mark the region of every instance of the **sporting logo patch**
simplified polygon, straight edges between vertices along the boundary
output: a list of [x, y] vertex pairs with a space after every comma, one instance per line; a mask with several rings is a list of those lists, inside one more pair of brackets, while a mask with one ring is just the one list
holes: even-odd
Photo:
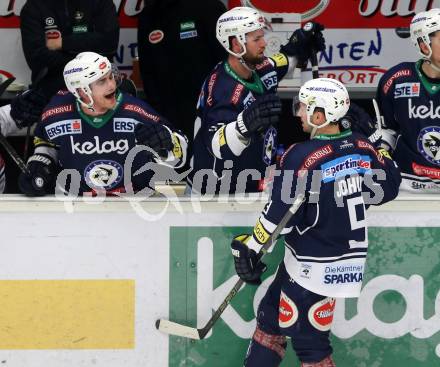
[[64, 135], [82, 134], [82, 123], [80, 119], [75, 119], [73, 120], [64, 120], [50, 124], [45, 127], [46, 133], [50, 140]]
[[401, 98], [418, 97], [420, 93], [420, 83], [399, 83], [401, 84], [396, 84], [394, 92], [394, 99]]
[[308, 317], [309, 321], [313, 327], [321, 331], [328, 331], [330, 330], [333, 319], [335, 304], [335, 298], [327, 298], [317, 303], [309, 308]]
[[366, 155], [353, 154], [341, 157], [321, 165], [322, 175], [322, 179], [325, 183], [333, 181], [338, 177], [341, 176], [357, 174], [364, 174], [371, 170], [371, 160], [370, 156]]
[[85, 180], [88, 186], [93, 189], [104, 189], [109, 190], [114, 188], [121, 182], [123, 174], [123, 167], [117, 162], [110, 160], [99, 160], [91, 163], [85, 168], [84, 173]]
[[279, 326], [282, 328], [287, 328], [293, 325], [297, 321], [298, 317], [298, 310], [296, 305], [285, 293], [281, 291], [280, 295], [279, 310]]

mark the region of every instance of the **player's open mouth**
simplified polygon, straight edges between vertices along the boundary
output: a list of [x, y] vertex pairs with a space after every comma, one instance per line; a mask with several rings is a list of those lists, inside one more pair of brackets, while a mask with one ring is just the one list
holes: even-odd
[[114, 99], [115, 97], [115, 95], [116, 91], [113, 92], [109, 94], [104, 96], [106, 99]]

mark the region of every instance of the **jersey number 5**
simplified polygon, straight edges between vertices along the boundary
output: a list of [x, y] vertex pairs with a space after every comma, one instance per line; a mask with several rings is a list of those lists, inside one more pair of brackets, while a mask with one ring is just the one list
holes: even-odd
[[[363, 240], [359, 241], [355, 240], [349, 240], [350, 249], [359, 248], [368, 248], [367, 236], [366, 217], [365, 212], [365, 208], [362, 196], [358, 196], [353, 198], [347, 199], [347, 205], [351, 227], [351, 231], [364, 228]], [[357, 215], [356, 208], [357, 206], [361, 208], [360, 214], [362, 214], [363, 219], [359, 220]]]

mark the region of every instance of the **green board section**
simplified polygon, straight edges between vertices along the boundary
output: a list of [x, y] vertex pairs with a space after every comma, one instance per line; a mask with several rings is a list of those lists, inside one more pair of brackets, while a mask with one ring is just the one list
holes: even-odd
[[[440, 286], [440, 228], [413, 228], [375, 227], [369, 229], [369, 250], [363, 291], [359, 299], [338, 300], [337, 308], [345, 309], [345, 314], [335, 318], [334, 334], [332, 338], [334, 357], [338, 367], [387, 367], [392, 366], [415, 367], [429, 367], [440, 366], [440, 311], [440, 295], [436, 315], [435, 302]], [[206, 297], [213, 298], [213, 293], [197, 295], [197, 281], [208, 282], [215, 291], [236, 274], [229, 246], [231, 238], [240, 233], [250, 233], [251, 228], [239, 227], [172, 227], [170, 231], [170, 319], [189, 326], [196, 327], [197, 315], [197, 300]], [[250, 335], [253, 329], [248, 326], [255, 317], [254, 309], [256, 287], [246, 285], [229, 305], [236, 312], [239, 322], [231, 326], [221, 318], [215, 325], [212, 334], [204, 340], [198, 341], [170, 336], [169, 353], [169, 367], [187, 366], [232, 367], [241, 367], [249, 342], [248, 337], [238, 336], [236, 331]], [[284, 247], [280, 240], [273, 252], [264, 258], [269, 270], [264, 274], [262, 289], [257, 292], [262, 296], [269, 281], [284, 253]], [[287, 353], [281, 366], [300, 366], [289, 345]], [[205, 246], [204, 259], [198, 259], [198, 250]], [[207, 322], [209, 316], [201, 318], [199, 327]], [[205, 263], [213, 264], [207, 272]]]

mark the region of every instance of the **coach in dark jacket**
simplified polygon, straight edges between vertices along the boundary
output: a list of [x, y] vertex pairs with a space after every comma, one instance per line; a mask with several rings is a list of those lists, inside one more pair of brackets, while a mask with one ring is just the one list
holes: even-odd
[[79, 53], [85, 51], [94, 51], [111, 59], [116, 52], [119, 40], [119, 25], [115, 6], [112, 0], [28, 0], [21, 11], [21, 30], [22, 42], [25, 58], [32, 72], [32, 83], [38, 79], [40, 87], [48, 97], [56, 93], [59, 89], [64, 88], [63, 69], [66, 63], [72, 59]]
[[139, 62], [146, 99], [157, 111], [185, 133], [188, 138], [192, 141], [197, 101], [204, 79], [216, 64], [226, 58], [226, 54], [216, 39], [216, 23], [219, 16], [226, 11], [224, 4], [219, 0], [145, 0], [145, 7], [139, 16], [138, 31]]

